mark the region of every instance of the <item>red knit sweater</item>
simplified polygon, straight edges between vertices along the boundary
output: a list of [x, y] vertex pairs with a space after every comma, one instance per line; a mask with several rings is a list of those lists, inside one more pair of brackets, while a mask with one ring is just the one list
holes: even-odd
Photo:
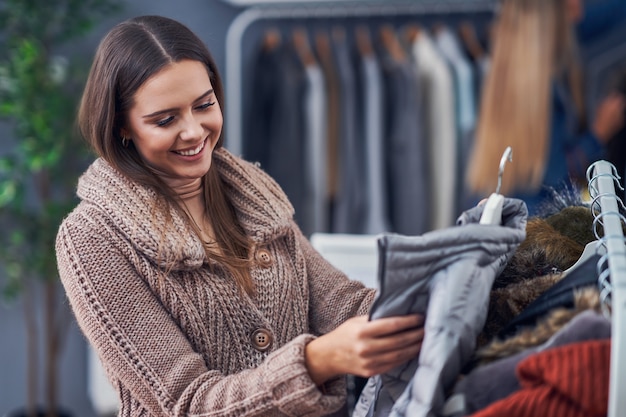
[[532, 355], [520, 363], [517, 368], [517, 373], [522, 389], [506, 398], [472, 415], [471, 417], [543, 417], [606, 417], [608, 409], [609, 373], [610, 365], [610, 339], [569, 344]]

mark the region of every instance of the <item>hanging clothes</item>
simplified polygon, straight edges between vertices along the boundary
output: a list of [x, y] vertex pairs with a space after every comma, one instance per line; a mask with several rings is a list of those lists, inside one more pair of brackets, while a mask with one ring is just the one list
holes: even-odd
[[[611, 337], [611, 322], [601, 312], [597, 265], [603, 251], [601, 246], [588, 253], [586, 248], [597, 243], [593, 230], [595, 226], [594, 217], [589, 208], [581, 206], [578, 199], [571, 201], [575, 205], [562, 207], [567, 196], [555, 194], [554, 211], [544, 218], [530, 217], [526, 227], [526, 237], [497, 279], [491, 292], [488, 319], [479, 338], [479, 346], [471, 363], [465, 367], [465, 374], [459, 377], [444, 407], [444, 416], [462, 417], [491, 410], [493, 416], [517, 415], [526, 405], [517, 404], [517, 408], [490, 408], [497, 403], [520, 393], [525, 388], [516, 371], [524, 360], [534, 355], [557, 347], [590, 340], [607, 339]], [[535, 412], [551, 405], [542, 404], [541, 392], [537, 391], [527, 399], [538, 408], [530, 408]], [[563, 411], [553, 410], [549, 415], [588, 415], [575, 408], [567, 411], [574, 414], [557, 414]], [[481, 343], [480, 338], [488, 336], [488, 343]], [[577, 372], [573, 367], [562, 372]], [[552, 272], [547, 275], [541, 275], [548, 270]], [[543, 382], [536, 380], [538, 388]]]
[[[359, 36], [347, 36], [347, 26], [339, 23], [329, 31], [318, 29], [314, 36], [315, 52], [309, 51], [310, 60], [303, 60], [301, 47], [296, 47], [294, 39], [282, 40], [285, 30], [270, 29], [277, 41], [263, 43], [253, 58], [251, 67], [244, 69], [250, 73], [250, 97], [246, 102], [243, 155], [246, 159], [258, 162], [281, 186], [294, 205], [296, 221], [306, 235], [318, 232], [365, 234], [392, 232], [415, 235], [450, 226], [459, 210], [457, 199], [459, 184], [456, 96], [459, 92], [454, 76], [454, 70], [427, 32], [407, 48], [396, 39], [396, 52], [393, 57], [378, 37], [372, 39], [371, 50], [365, 54], [359, 50]], [[383, 24], [396, 37], [396, 30], [392, 24]]]
[[607, 339], [611, 337], [611, 322], [601, 314], [593, 310], [585, 310], [576, 316], [545, 343], [534, 348], [530, 348], [510, 356], [476, 368], [457, 382], [454, 388], [454, 394], [449, 398], [448, 403], [458, 403], [462, 405], [459, 410], [451, 410], [445, 415], [452, 416], [463, 416], [477, 412], [502, 399], [520, 390], [521, 386], [515, 371], [520, 362], [534, 354], [560, 346], [583, 341]]
[[339, 185], [333, 212], [333, 233], [361, 233], [365, 209], [365, 201], [363, 165], [363, 147], [358, 136], [356, 94], [356, 86], [350, 46], [344, 27], [334, 27], [332, 34], [332, 42], [335, 62], [340, 83], [340, 103], [342, 117], [339, 121], [340, 125], [339, 146]]
[[326, 100], [325, 95], [323, 75], [320, 68], [317, 64], [310, 64], [305, 67], [305, 72], [308, 84], [304, 99], [305, 127], [305, 146], [306, 156], [305, 161], [307, 185], [307, 196], [309, 200], [306, 205], [309, 210], [307, 217], [311, 225], [305, 229], [311, 233], [317, 231], [322, 232], [327, 230], [328, 224], [326, 205], [326, 190], [327, 182], [325, 166], [326, 146], [324, 134], [326, 127], [326, 122], [324, 106]]
[[[455, 196], [461, 196], [463, 193], [464, 177], [473, 142], [473, 132], [476, 124], [477, 114], [477, 108], [476, 95], [474, 89], [474, 69], [462, 50], [459, 40], [448, 26], [440, 25], [433, 31], [433, 38], [440, 52], [452, 70], [455, 86], [456, 110], [457, 142], [456, 164], [457, 170], [457, 184], [454, 190]], [[458, 197], [453, 209], [457, 212], [464, 203]]]
[[356, 41], [359, 52], [357, 62], [358, 85], [360, 113], [359, 122], [365, 143], [365, 160], [364, 170], [366, 189], [366, 206], [364, 224], [361, 232], [367, 234], [375, 234], [391, 231], [387, 211], [387, 182], [385, 166], [384, 125], [384, 97], [382, 71], [373, 47], [369, 31], [366, 27], [359, 27], [356, 32]]
[[471, 415], [471, 417], [533, 417], [539, 415], [558, 417], [605, 417], [608, 412], [608, 404], [611, 339], [603, 339], [570, 344], [532, 355], [518, 364], [517, 373], [522, 389], [484, 409]]
[[576, 270], [570, 273], [543, 293], [532, 302], [519, 314], [513, 318], [499, 334], [499, 337], [505, 337], [515, 333], [521, 329], [535, 324], [537, 320], [553, 309], [559, 307], [572, 307], [575, 301], [574, 290], [585, 287], [596, 286], [598, 281], [597, 264], [602, 256], [594, 254], [577, 267]]
[[248, 127], [251, 133], [247, 135], [242, 147], [246, 159], [260, 163], [261, 167], [280, 184], [295, 209], [295, 218], [306, 234], [311, 231], [306, 230], [305, 214], [308, 199], [306, 195], [305, 148], [304, 116], [302, 100], [306, 90], [306, 80], [303, 67], [294, 50], [291, 42], [281, 42], [270, 45], [264, 45], [257, 53], [254, 66], [252, 94], [248, 116]]
[[326, 211], [327, 225], [321, 232], [333, 230], [333, 221], [332, 216], [334, 204], [337, 198], [339, 178], [338, 172], [339, 168], [339, 149], [340, 121], [342, 117], [341, 110], [339, 90], [339, 81], [336, 69], [331, 45], [331, 41], [327, 32], [319, 30], [315, 35], [315, 52], [322, 70], [325, 84], [326, 110], [326, 132], [324, 140], [326, 151], [326, 157], [325, 161], [326, 167], [326, 177], [327, 181], [326, 190], [327, 194], [325, 199], [328, 205], [323, 209]]
[[385, 129], [386, 161], [388, 184], [388, 198], [390, 221], [394, 232], [408, 235], [418, 235], [431, 230], [431, 216], [429, 203], [430, 191], [427, 148], [422, 130], [422, 109], [419, 101], [420, 87], [414, 73], [412, 63], [399, 44], [394, 31], [391, 27], [383, 27], [380, 31], [383, 45], [380, 49], [380, 57], [384, 80], [386, 111], [385, 115], [386, 125]]
[[301, 229], [309, 235], [314, 232], [326, 232], [328, 227], [327, 196], [327, 180], [325, 167], [327, 150], [326, 137], [327, 124], [325, 108], [326, 104], [326, 94], [324, 76], [321, 68], [310, 47], [307, 33], [304, 28], [297, 28], [293, 34], [295, 49], [303, 65], [306, 82], [303, 99], [304, 151], [306, 155], [304, 159], [305, 185], [305, 202], [301, 216]]
[[431, 228], [436, 230], [450, 226], [457, 213], [455, 205], [458, 175], [457, 168], [457, 139], [455, 127], [455, 102], [454, 81], [449, 67], [434, 45], [430, 36], [426, 31], [417, 28], [411, 46], [411, 52], [414, 63], [415, 72], [421, 86], [421, 102], [424, 115], [423, 122], [430, 162], [429, 173], [431, 184], [430, 210], [432, 214]]
[[433, 37], [440, 53], [446, 60], [451, 67], [455, 78], [455, 83], [457, 103], [457, 120], [460, 136], [463, 137], [474, 128], [476, 121], [476, 104], [473, 80], [474, 76], [473, 69], [469, 61], [462, 51], [461, 46], [458, 39], [449, 27], [445, 25], [442, 25], [437, 27], [433, 33]]
[[505, 199], [503, 206], [503, 226], [478, 225], [484, 206], [475, 207], [463, 213], [457, 221], [457, 226], [427, 233], [421, 236], [386, 235], [379, 239], [379, 291], [370, 311], [371, 319], [414, 313], [425, 314], [425, 335], [419, 357], [402, 366], [387, 373], [370, 378], [355, 409], [354, 417], [373, 416], [436, 416], [445, 401], [444, 392], [452, 386], [464, 365], [474, 353], [476, 338], [486, 319], [489, 294], [494, 278], [502, 269], [520, 243], [524, 240], [527, 213], [525, 204], [521, 200]]

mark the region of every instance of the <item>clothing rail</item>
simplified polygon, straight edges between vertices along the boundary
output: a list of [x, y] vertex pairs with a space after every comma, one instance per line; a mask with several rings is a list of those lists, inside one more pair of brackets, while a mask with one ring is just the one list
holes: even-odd
[[[620, 208], [624, 209], [624, 204], [616, 192], [616, 184], [622, 190], [616, 168], [609, 162], [602, 160], [594, 163], [587, 169], [587, 177], [590, 195], [593, 199], [591, 209], [594, 215], [594, 231], [600, 242], [606, 247], [607, 252], [598, 262], [599, 283], [601, 296], [604, 302], [610, 307], [611, 325], [611, 340], [610, 379], [608, 417], [616, 417], [623, 414], [626, 409], [626, 361], [624, 355], [626, 347], [626, 332], [623, 327], [626, 314], [626, 246], [622, 227], [626, 222], [624, 215], [620, 212]], [[600, 237], [596, 227], [599, 222], [603, 226], [604, 236]]]
[[279, 4], [251, 7], [240, 13], [233, 21], [228, 29], [226, 39], [226, 90], [228, 99], [226, 103], [226, 128], [227, 136], [225, 145], [234, 154], [241, 155], [242, 151], [243, 95], [242, 87], [243, 83], [242, 69], [243, 41], [247, 29], [256, 22], [273, 19], [290, 19], [317, 18], [334, 19], [368, 17], [383, 17], [430, 14], [493, 12], [497, 4], [495, 0], [416, 0], [411, 2], [404, 1], [370, 2], [365, 1], [302, 3], [287, 5]]

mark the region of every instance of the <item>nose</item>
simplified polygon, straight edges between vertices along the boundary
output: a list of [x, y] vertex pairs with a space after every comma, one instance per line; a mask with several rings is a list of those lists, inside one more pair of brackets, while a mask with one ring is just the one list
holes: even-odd
[[193, 114], [189, 114], [184, 118], [182, 126], [182, 130], [180, 131], [179, 135], [182, 140], [196, 140], [203, 137], [204, 132], [204, 128], [199, 117], [195, 117]]

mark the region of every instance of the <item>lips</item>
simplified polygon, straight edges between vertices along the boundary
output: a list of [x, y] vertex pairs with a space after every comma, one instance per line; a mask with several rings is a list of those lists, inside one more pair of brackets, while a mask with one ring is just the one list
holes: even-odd
[[202, 151], [206, 143], [206, 140], [202, 142], [195, 148], [191, 149], [174, 151], [174, 153], [176, 153], [183, 156], [192, 156], [196, 155]]

